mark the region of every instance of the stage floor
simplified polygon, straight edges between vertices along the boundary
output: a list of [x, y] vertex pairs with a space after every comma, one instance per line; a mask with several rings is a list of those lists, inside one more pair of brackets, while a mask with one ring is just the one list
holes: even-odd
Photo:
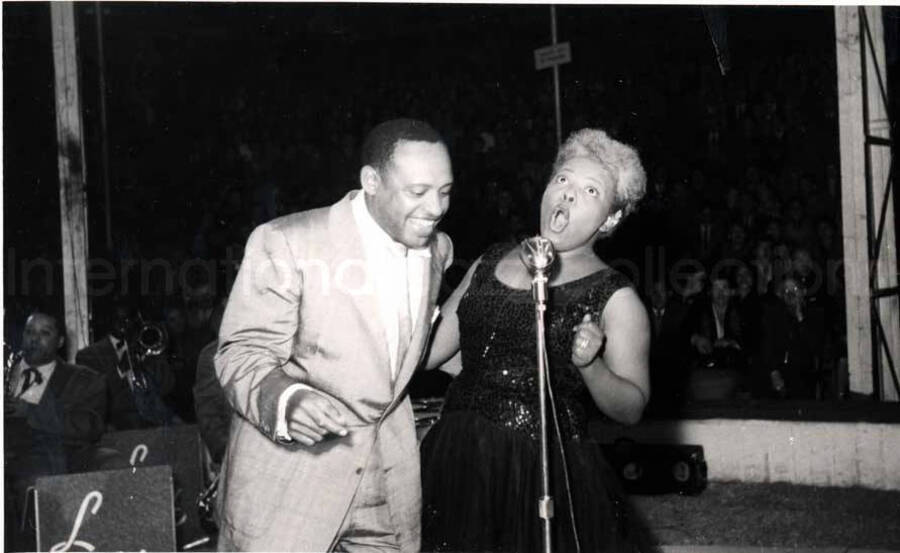
[[[661, 546], [661, 553], [897, 553], [898, 550], [837, 547], [809, 548], [784, 548], [778, 547], [772, 548], [748, 546], [691, 546], [678, 545], [674, 546]], [[215, 548], [208, 549], [196, 549], [192, 551], [203, 553], [214, 552]]]
[[778, 483], [762, 484], [710, 482], [708, 488], [697, 496], [664, 495], [652, 496], [632, 496], [632, 503], [667, 553], [687, 553], [694, 550], [700, 553], [754, 553], [809, 550], [846, 552], [864, 549], [900, 551], [900, 492], [857, 488], [817, 487]]

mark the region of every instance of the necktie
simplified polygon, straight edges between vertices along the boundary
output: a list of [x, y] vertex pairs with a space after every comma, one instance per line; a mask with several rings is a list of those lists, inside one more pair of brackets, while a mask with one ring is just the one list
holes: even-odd
[[409, 345], [412, 331], [412, 321], [409, 297], [409, 272], [408, 253], [403, 258], [402, 264], [403, 266], [401, 280], [402, 289], [399, 295], [398, 315], [399, 321], [398, 336], [397, 369], [403, 360]]
[[18, 395], [21, 396], [33, 385], [39, 385], [43, 383], [43, 377], [39, 371], [31, 367], [29, 367], [24, 369], [22, 373], [23, 381], [22, 388]]

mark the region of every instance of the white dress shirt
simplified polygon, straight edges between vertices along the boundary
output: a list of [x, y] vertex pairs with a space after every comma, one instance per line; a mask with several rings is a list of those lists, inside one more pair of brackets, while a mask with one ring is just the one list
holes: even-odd
[[131, 389], [134, 390], [134, 372], [131, 363], [131, 359], [128, 353], [128, 345], [127, 341], [118, 339], [111, 335], [107, 336], [117, 355], [118, 361], [116, 369], [120, 378], [125, 379]]
[[[410, 248], [393, 240], [373, 218], [365, 202], [365, 193], [361, 191], [350, 201], [352, 213], [360, 234], [362, 248], [366, 257], [368, 276], [378, 300], [379, 317], [385, 331], [392, 378], [396, 378], [402, 360], [399, 355], [405, 351], [408, 344], [400, 344], [402, 310], [408, 309], [410, 333], [415, 326], [431, 256], [430, 247]], [[290, 385], [279, 397], [276, 434], [280, 439], [289, 441], [287, 417], [287, 402], [294, 392], [301, 389], [313, 389], [303, 383]]]
[[[398, 357], [399, 352], [409, 344], [399, 344], [399, 334], [402, 306], [408, 305], [410, 326], [414, 328], [416, 322], [415, 318], [421, 303], [424, 280], [430, 262], [431, 254], [429, 247], [415, 249], [409, 248], [393, 240], [377, 223], [372, 217], [365, 202], [365, 194], [361, 191], [351, 201], [351, 208], [360, 232], [370, 277], [373, 281], [378, 299], [380, 318], [386, 333], [392, 372], [392, 376], [396, 376], [401, 361]], [[403, 295], [407, 297], [407, 301], [403, 301]]]
[[24, 370], [30, 367], [24, 360], [20, 360], [15, 372], [14, 381], [12, 385], [15, 394], [18, 399], [31, 404], [37, 405], [40, 401], [56, 366], [56, 359], [50, 362], [33, 368], [39, 372], [42, 378], [40, 383], [32, 383], [27, 390], [22, 390], [25, 383]]

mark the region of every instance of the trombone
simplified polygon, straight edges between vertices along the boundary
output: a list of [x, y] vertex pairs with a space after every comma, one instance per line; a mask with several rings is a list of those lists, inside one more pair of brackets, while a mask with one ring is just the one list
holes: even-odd
[[133, 383], [136, 389], [146, 391], [149, 387], [146, 374], [143, 365], [147, 358], [159, 356], [166, 352], [168, 344], [168, 334], [164, 326], [150, 322], [146, 322], [140, 317], [140, 326], [126, 341], [128, 345], [128, 353], [132, 368]]

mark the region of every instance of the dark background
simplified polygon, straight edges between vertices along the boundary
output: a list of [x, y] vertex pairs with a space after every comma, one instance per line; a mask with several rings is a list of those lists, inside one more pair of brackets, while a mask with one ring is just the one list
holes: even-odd
[[[383, 119], [400, 115], [425, 118], [448, 137], [457, 185], [444, 228], [453, 236], [462, 269], [491, 242], [533, 233], [537, 203], [556, 148], [551, 71], [534, 71], [533, 49], [550, 44], [550, 7], [537, 5], [245, 4], [102, 3], [113, 249], [105, 244], [96, 3], [77, 3], [89, 203], [90, 257], [111, 261], [161, 259], [175, 267], [191, 259], [222, 260], [237, 255], [252, 226], [279, 214], [331, 203], [356, 184], [358, 144], [368, 128]], [[572, 43], [573, 61], [561, 67], [563, 134], [584, 126], [599, 126], [639, 149], [649, 177], [686, 190], [687, 203], [653, 207], [652, 189], [640, 211], [603, 248], [606, 258], [632, 261], [641, 293], [661, 267], [646, 267], [649, 248], [664, 248], [668, 263], [682, 255], [677, 225], [691, 220], [704, 204], [720, 206], [727, 187], [742, 187], [749, 166], [764, 170], [768, 184], [789, 199], [800, 174], [824, 191], [829, 173], [839, 169], [833, 7], [727, 7], [731, 71], [721, 76], [708, 29], [699, 6], [558, 6], [558, 39]], [[60, 239], [51, 35], [48, 3], [3, 3], [4, 154], [4, 212], [7, 324], [16, 329], [24, 312], [38, 304], [62, 311], [61, 270], [23, 272], [36, 259], [59, 264]], [[765, 119], [767, 105], [780, 115], [786, 131], [776, 144], [744, 129], [744, 119]], [[161, 311], [173, 289], [130, 287], [151, 315]], [[885, 7], [889, 64], [896, 67], [897, 10]], [[840, 197], [831, 195], [824, 210], [840, 232]], [[92, 294], [93, 311], [102, 312], [111, 293]], [[718, 152], [707, 147], [711, 128], [722, 130]], [[659, 209], [665, 209], [669, 227], [659, 225]], [[219, 298], [227, 294], [227, 282], [214, 291]], [[123, 269], [116, 278], [132, 278]]]

